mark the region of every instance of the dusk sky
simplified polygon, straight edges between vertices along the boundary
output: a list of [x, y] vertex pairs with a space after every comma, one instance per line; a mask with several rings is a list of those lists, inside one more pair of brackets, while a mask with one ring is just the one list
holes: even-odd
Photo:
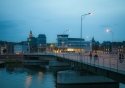
[[102, 42], [103, 41], [112, 41], [112, 34], [106, 32], [106, 29], [110, 29], [114, 34], [114, 41], [121, 42], [121, 41], [125, 41], [125, 0], [0, 0], [0, 40], [5, 41], [11, 42], [15, 42], [26, 41], [29, 36], [30, 30], [32, 31], [34, 37], [38, 37], [39, 34], [45, 34], [47, 38], [47, 43], [54, 43], [56, 42], [57, 34], [62, 34], [66, 30], [71, 30], [70, 32], [66, 32], [67, 35], [68, 33], [70, 38], [80, 38], [81, 22], [81, 15], [88, 14], [86, 13], [92, 12], [92, 15], [88, 15], [84, 18], [82, 22], [83, 31], [82, 35], [85, 40], [89, 41], [86, 36], [94, 37], [96, 41]]

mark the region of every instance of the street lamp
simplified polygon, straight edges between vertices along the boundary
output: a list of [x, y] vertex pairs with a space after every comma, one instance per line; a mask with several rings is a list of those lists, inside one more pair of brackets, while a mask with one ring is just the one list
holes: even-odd
[[66, 30], [62, 33], [65, 34], [65, 32], [69, 31], [70, 32], [72, 30]]
[[[113, 49], [113, 38], [114, 34], [113, 31], [112, 31], [108, 29], [107, 28], [106, 32], [111, 32], [112, 34], [112, 51]], [[113, 51], [112, 52], [113, 54]]]
[[92, 14], [91, 11], [90, 13], [82, 15], [81, 16], [81, 34], [80, 32], [81, 36], [81, 42], [80, 51], [81, 53], [82, 43], [82, 21], [85, 16], [88, 15]]

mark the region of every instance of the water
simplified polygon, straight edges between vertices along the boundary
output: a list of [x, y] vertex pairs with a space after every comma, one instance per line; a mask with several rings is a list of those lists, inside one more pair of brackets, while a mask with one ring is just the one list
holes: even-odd
[[41, 68], [37, 66], [33, 67], [29, 66], [31, 67], [24, 67], [22, 66], [14, 67], [14, 65], [12, 66], [0, 69], [0, 88], [56, 88], [55, 78], [56, 78], [53, 73]]
[[[68, 87], [73, 88], [84, 88], [82, 87], [87, 88], [107, 88], [111, 85], [107, 84], [91, 84], [91, 85], [89, 84], [83, 85], [79, 84], [81, 85], [62, 85], [56, 84], [56, 74], [57, 68], [53, 68], [49, 70], [47, 69], [42, 68], [38, 66], [25, 66], [21, 64], [9, 64], [4, 68], [0, 68], [0, 88], [70, 88]], [[125, 84], [123, 84], [119, 83], [119, 88], [125, 88]], [[114, 87], [109, 87], [112, 88], [116, 88]], [[114, 84], [113, 84], [114, 86], [116, 85]]]

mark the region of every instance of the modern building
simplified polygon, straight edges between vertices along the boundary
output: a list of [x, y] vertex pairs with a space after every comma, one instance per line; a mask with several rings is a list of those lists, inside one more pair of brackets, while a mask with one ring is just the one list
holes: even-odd
[[90, 41], [86, 41], [82, 38], [83, 39], [79, 38], [68, 38], [68, 34], [60, 34], [58, 35], [57, 36], [57, 44], [58, 52], [88, 52], [92, 51], [91, 41], [90, 43]]
[[43, 45], [47, 44], [46, 43], [46, 35], [44, 34], [39, 34], [37, 40], [37, 46], [40, 46], [40, 44]]
[[44, 34], [39, 34], [37, 39], [37, 43], [38, 51], [41, 52], [45, 51], [46, 49], [46, 35]]
[[57, 47], [59, 52], [63, 52], [67, 49], [68, 43], [68, 34], [61, 34], [57, 35]]

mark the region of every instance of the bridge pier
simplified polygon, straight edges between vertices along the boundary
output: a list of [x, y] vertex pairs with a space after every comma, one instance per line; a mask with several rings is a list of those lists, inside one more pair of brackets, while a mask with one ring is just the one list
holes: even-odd
[[[86, 72], [88, 71], [84, 71], [80, 72], [82, 71], [67, 70], [65, 71], [59, 71], [57, 74], [57, 84], [94, 84], [92, 83], [97, 84], [103, 83], [107, 84], [105, 83], [111, 84], [109, 83], [113, 84], [111, 83], [116, 83], [115, 87], [112, 87], [113, 88], [119, 88], [119, 83], [113, 80], [103, 76], [98, 75], [91, 73]], [[108, 88], [111, 88], [111, 85], [110, 87]]]
[[[35, 57], [33, 56], [38, 57], [40, 57], [39, 60], [51, 60], [51, 59], [60, 61], [66, 62], [73, 67], [79, 69], [84, 69], [94, 73], [99, 74], [103, 76], [108, 77], [115, 80], [125, 84], [125, 79], [124, 81], [125, 77], [125, 73], [123, 69], [123, 71], [120, 70], [120, 67], [119, 69], [117, 65], [117, 68], [113, 69], [112, 70], [111, 66], [109, 67], [105, 67], [104, 64], [104, 59], [101, 60], [103, 61], [102, 66], [99, 65], [99, 58], [98, 61], [97, 63], [95, 63], [95, 59], [93, 63], [92, 64], [90, 60], [89, 62], [89, 58], [84, 56], [82, 57], [81, 57], [83, 59], [80, 59], [80, 57], [77, 56], [78, 57], [74, 58], [72, 56], [72, 58], [68, 56], [63, 56], [63, 58], [60, 54], [58, 55], [54, 56], [56, 55], [29, 55], [29, 57]], [[24, 55], [24, 57], [26, 56], [28, 55]], [[44, 59], [47, 57], [48, 59]], [[48, 58], [52, 58], [50, 59]]]
[[[125, 80], [123, 79], [125, 79], [125, 75], [120, 73], [116, 71], [112, 71], [111, 69], [104, 69], [104, 67], [99, 67], [99, 65], [97, 66], [90, 64], [86, 63], [82, 63], [75, 61], [63, 58], [59, 58], [62, 59], [64, 59], [65, 62], [67, 62], [72, 66], [73, 66], [72, 63], [74, 63], [74, 68], [80, 69], [84, 69], [97, 74], [101, 74], [101, 75], [115, 80], [125, 84]], [[57, 58], [58, 58], [58, 57], [57, 56]], [[124, 72], [123, 71], [123, 73], [124, 73]]]

